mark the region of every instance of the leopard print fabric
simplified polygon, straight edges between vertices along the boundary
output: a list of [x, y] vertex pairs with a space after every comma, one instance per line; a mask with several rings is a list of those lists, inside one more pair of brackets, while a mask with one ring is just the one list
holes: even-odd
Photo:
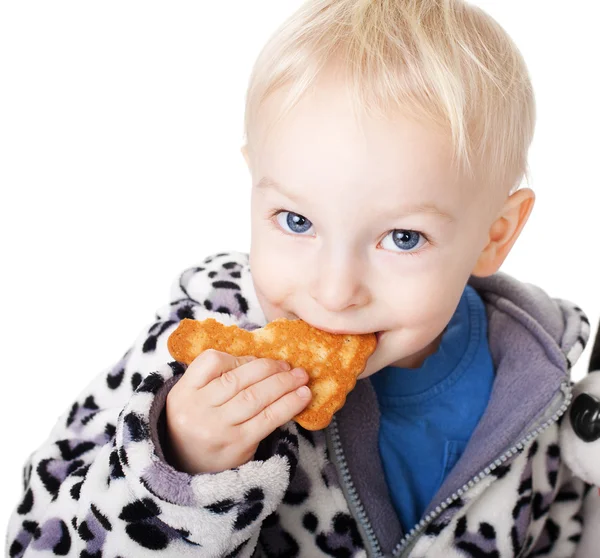
[[[264, 326], [265, 320], [253, 289], [246, 254], [231, 252], [207, 257], [200, 265], [184, 271], [173, 285], [171, 298], [116, 364], [101, 373], [58, 420], [46, 442], [30, 456], [24, 468], [23, 495], [11, 518], [6, 541], [6, 554], [13, 558], [34, 558], [54, 555], [105, 558], [148, 556], [239, 557], [347, 557], [388, 556], [392, 554], [368, 538], [358, 509], [348, 501], [352, 486], [334, 465], [326, 431], [308, 432], [292, 422], [277, 430], [262, 442], [253, 462], [217, 474], [189, 475], [171, 468], [161, 450], [163, 410], [168, 391], [184, 372], [186, 367], [172, 360], [165, 343], [182, 318], [204, 319], [210, 317], [251, 330]], [[563, 463], [557, 442], [560, 423], [555, 423], [445, 508], [404, 551], [403, 556], [461, 558], [546, 556], [560, 558], [574, 555], [584, 522], [582, 502], [591, 495], [590, 486], [572, 475]], [[574, 363], [585, 344], [585, 318], [581, 313], [582, 335], [567, 357]]]

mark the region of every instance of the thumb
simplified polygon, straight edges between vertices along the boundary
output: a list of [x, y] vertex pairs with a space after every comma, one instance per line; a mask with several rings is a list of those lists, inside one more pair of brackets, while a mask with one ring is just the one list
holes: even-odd
[[212, 349], [208, 349], [199, 354], [189, 365], [179, 383], [184, 382], [183, 386], [192, 389], [201, 389], [214, 379], [217, 378], [224, 373], [256, 359], [254, 356], [235, 356], [228, 353]]

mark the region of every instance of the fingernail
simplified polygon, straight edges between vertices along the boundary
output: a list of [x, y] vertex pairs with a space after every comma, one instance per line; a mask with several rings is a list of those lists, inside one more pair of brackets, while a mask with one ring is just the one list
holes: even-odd
[[301, 368], [296, 368], [292, 370], [291, 374], [298, 378], [304, 378], [306, 374], [306, 372]]
[[291, 369], [291, 368], [290, 364], [284, 361], [278, 361], [280, 366], [282, 369], [287, 371]]
[[297, 394], [302, 398], [306, 398], [310, 397], [311, 393], [309, 388], [306, 386], [300, 386], [296, 391]]

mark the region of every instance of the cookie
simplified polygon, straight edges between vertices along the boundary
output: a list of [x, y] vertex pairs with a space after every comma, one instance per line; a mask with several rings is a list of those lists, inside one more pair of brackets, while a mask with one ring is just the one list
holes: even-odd
[[364, 369], [368, 358], [376, 349], [377, 341], [375, 333], [357, 335], [328, 333], [313, 327], [301, 320], [276, 319], [262, 328], [252, 331], [247, 331], [235, 325], [225, 326], [211, 317], [202, 321], [187, 319], [182, 320], [177, 328], [169, 337], [167, 344], [169, 352], [174, 359], [188, 365], [204, 350], [213, 349], [237, 356], [253, 355], [259, 358], [267, 358], [286, 361], [293, 367], [303, 367], [309, 375], [308, 385], [312, 394], [311, 402], [294, 420], [307, 430], [319, 430], [329, 425], [335, 412], [342, 408], [350, 391], [355, 387], [357, 378]]

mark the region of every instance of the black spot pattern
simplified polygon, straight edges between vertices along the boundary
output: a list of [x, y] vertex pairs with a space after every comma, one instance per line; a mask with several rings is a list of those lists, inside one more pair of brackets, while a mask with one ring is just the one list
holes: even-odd
[[33, 493], [30, 487], [26, 492], [20, 504], [17, 509], [17, 514], [24, 515], [30, 512], [33, 506], [34, 500]]
[[78, 528], [78, 534], [81, 539], [86, 542], [90, 541], [94, 539], [94, 535], [93, 534], [89, 528], [86, 521], [85, 520], [80, 523], [80, 524]]
[[148, 429], [141, 416], [133, 412], [129, 412], [124, 418], [124, 422], [128, 429], [132, 440], [136, 442], [141, 441], [145, 439], [149, 436]]
[[239, 305], [239, 309], [242, 313], [246, 314], [248, 312], [249, 306], [247, 300], [239, 293], [235, 293], [235, 297]]
[[498, 479], [502, 478], [510, 471], [511, 467], [510, 465], [500, 465], [490, 473], [494, 476]]
[[79, 408], [79, 406], [78, 402], [74, 402], [72, 406], [66, 422], [66, 426], [69, 427], [73, 422]]
[[213, 288], [218, 289], [227, 289], [240, 291], [240, 286], [236, 283], [230, 281], [220, 280], [218, 281], [214, 281], [212, 284]]
[[156, 525], [141, 523], [131, 523], [126, 526], [126, 532], [129, 537], [142, 547], [152, 550], [161, 550], [167, 548], [169, 541], [167, 535]]
[[556, 459], [560, 457], [560, 447], [556, 444], [550, 444], [547, 449], [547, 454], [550, 459]]
[[81, 460], [74, 460], [71, 464], [67, 470], [67, 473], [72, 476], [79, 477], [85, 477], [90, 467], [90, 464], [86, 464]]
[[132, 374], [131, 381], [131, 385], [133, 390], [135, 391], [141, 382], [142, 380], [142, 375], [138, 372], [134, 372], [136, 373]]
[[493, 526], [486, 522], [482, 522], [479, 527], [479, 531], [482, 536], [486, 539], [494, 539], [496, 538], [496, 534], [495, 530]]
[[110, 389], [114, 390], [118, 388], [121, 384], [125, 373], [125, 369], [121, 368], [116, 374], [108, 374], [106, 378], [107, 384]]
[[307, 512], [303, 518], [303, 525], [309, 532], [313, 533], [317, 530], [318, 526], [318, 519], [316, 515], [311, 512]]
[[109, 440], [115, 437], [116, 433], [116, 428], [113, 424], [109, 423], [108, 422], [105, 426], [105, 433]]
[[112, 526], [110, 522], [106, 516], [99, 511], [97, 507], [93, 504], [91, 504], [91, 510], [94, 515], [103, 528], [107, 531], [112, 531]]
[[9, 549], [9, 556], [10, 558], [14, 558], [19, 555], [20, 555], [23, 550], [24, 550], [23, 546], [18, 540], [14, 540], [11, 545]]
[[71, 548], [71, 538], [67, 524], [61, 520], [60, 522], [61, 532], [61, 536], [58, 543], [54, 546], [53, 550], [54, 554], [61, 556], [67, 556]]
[[466, 532], [467, 527], [467, 523], [466, 516], [465, 518], [464, 516], [459, 519], [455, 528], [455, 538], [461, 538]]
[[79, 481], [81, 482], [76, 483], [71, 487], [70, 492], [71, 497], [75, 500], [78, 501], [80, 497], [80, 494], [83, 483], [83, 481]]
[[[361, 539], [354, 519], [346, 513], [340, 512], [333, 517], [333, 529], [335, 536], [331, 537], [326, 533], [319, 533], [316, 538], [316, 544], [322, 551], [331, 556], [338, 558], [349, 558], [355, 554], [356, 549], [363, 549], [363, 544]], [[337, 546], [332, 546], [334, 540]], [[346, 535], [346, 537], [340, 537], [340, 535]]]
[[96, 403], [93, 395], [89, 395], [85, 400], [83, 406], [84, 408], [96, 411], [100, 410], [99, 409], [98, 405]]
[[258, 518], [264, 507], [263, 501], [265, 496], [263, 491], [260, 487], [255, 487], [246, 492], [244, 496], [244, 500], [238, 505], [238, 515], [233, 526], [236, 531], [245, 529], [247, 527]]
[[174, 376], [182, 375], [185, 371], [187, 367], [183, 364], [176, 361], [172, 361], [168, 363], [168, 364], [172, 371]]
[[158, 338], [169, 328], [176, 323], [174, 320], [168, 320], [164, 322], [160, 322], [160, 326], [156, 332], [152, 329], [153, 332], [149, 334], [142, 346], [142, 352], [145, 353], [153, 352], [156, 350]]
[[448, 524], [447, 522], [443, 522], [437, 523], [438, 522], [433, 522], [429, 524], [425, 530], [425, 534], [429, 536], [435, 536], [439, 535], [447, 526]]
[[49, 464], [55, 460], [51, 459], [45, 459], [40, 461], [37, 467], [37, 473], [46, 489], [53, 497], [57, 496], [60, 486], [60, 480], [51, 475], [48, 469]]
[[125, 466], [129, 466], [127, 454], [125, 447], [121, 446], [118, 451], [118, 455], [120, 462], [124, 464]]
[[219, 501], [204, 507], [214, 513], [219, 514], [223, 514], [228, 513], [231, 509], [235, 507], [236, 503], [230, 499], [224, 499], [226, 500]]
[[530, 460], [534, 457], [538, 450], [539, 446], [539, 445], [536, 439], [530, 447], [528, 451], [528, 460]]
[[127, 522], [133, 522], [140, 521], [154, 517], [160, 514], [160, 510], [154, 501], [148, 498], [137, 500], [125, 506], [122, 510], [119, 518]]
[[24, 521], [23, 520], [22, 526], [25, 531], [34, 535], [34, 538], [38, 538], [41, 532], [40, 531], [38, 523], [34, 521], [28, 520]]
[[143, 381], [141, 385], [137, 391], [151, 393], [155, 395], [164, 384], [164, 379], [159, 373], [153, 372], [148, 375]]
[[61, 456], [64, 460], [69, 460], [75, 459], [87, 452], [95, 448], [97, 446], [92, 442], [86, 441], [78, 443], [70, 440], [60, 440], [56, 442], [56, 444], [60, 450]]
[[532, 506], [532, 510], [533, 518], [536, 520], [542, 517], [548, 512], [549, 508], [547, 505], [544, 505], [544, 499], [543, 495], [539, 492], [535, 492], [533, 497]]
[[193, 305], [189, 304], [191, 305], [185, 305], [179, 308], [176, 313], [178, 318], [181, 320], [186, 319], [194, 319], [194, 316]]
[[120, 463], [118, 454], [116, 449], [113, 449], [110, 454], [109, 459], [109, 463], [111, 468], [110, 471], [110, 476], [107, 483], [110, 483], [110, 480], [124, 477], [124, 473]]

